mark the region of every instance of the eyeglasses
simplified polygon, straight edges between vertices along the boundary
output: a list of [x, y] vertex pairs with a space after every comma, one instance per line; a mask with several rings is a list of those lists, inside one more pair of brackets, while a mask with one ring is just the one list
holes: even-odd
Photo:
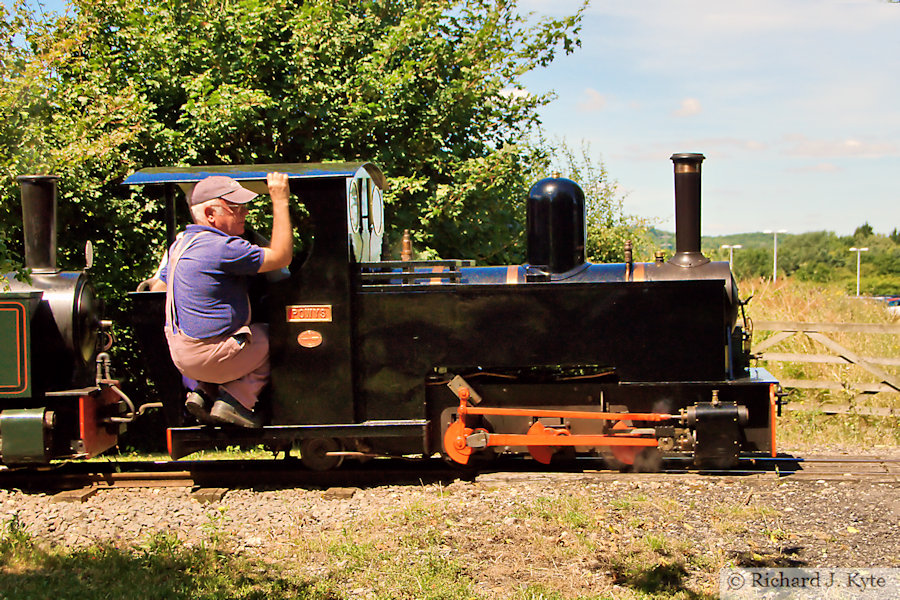
[[238, 204], [230, 203], [222, 199], [224, 204], [216, 205], [218, 207], [227, 209], [232, 215], [246, 215], [249, 211], [249, 207], [245, 204]]

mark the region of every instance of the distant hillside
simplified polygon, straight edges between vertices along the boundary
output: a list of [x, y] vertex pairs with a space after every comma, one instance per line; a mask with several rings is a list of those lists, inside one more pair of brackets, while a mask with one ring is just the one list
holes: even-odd
[[[704, 236], [700, 239], [703, 250], [720, 248], [723, 245], [742, 245], [743, 249], [757, 248], [764, 249], [773, 247], [773, 234], [769, 233], [755, 232], [717, 236]], [[793, 237], [793, 234], [782, 233], [778, 235], [779, 246], [783, 242]]]
[[[856, 229], [854, 236], [837, 236], [834, 232], [821, 231], [796, 234], [778, 233], [778, 274], [791, 276], [803, 281], [840, 284], [848, 294], [855, 294], [859, 267], [860, 295], [900, 295], [900, 233], [896, 228], [888, 235], [874, 233], [868, 223]], [[773, 233], [754, 232], [719, 236], [702, 236], [701, 251], [712, 260], [733, 260], [733, 270], [739, 278], [765, 277], [771, 278], [774, 270]], [[647, 233], [650, 257], [657, 250], [664, 250], [669, 257], [674, 253], [675, 233], [652, 228]], [[739, 250], [722, 249], [721, 245], [742, 246]], [[850, 249], [858, 247], [866, 249], [859, 253]]]
[[[773, 243], [773, 235], [760, 232], [754, 232], [717, 236], [701, 236], [701, 249], [705, 252], [709, 250], [719, 249], [723, 245], [741, 245], [744, 249], [757, 248], [762, 249], [771, 248]], [[654, 228], [650, 228], [647, 234], [653, 245], [658, 249], [675, 250], [675, 233]], [[779, 243], [790, 238], [793, 234], [779, 234]]]

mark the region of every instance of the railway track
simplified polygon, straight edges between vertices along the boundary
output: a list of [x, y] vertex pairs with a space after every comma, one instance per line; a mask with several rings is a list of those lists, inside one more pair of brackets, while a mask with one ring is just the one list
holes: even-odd
[[578, 474], [597, 479], [707, 477], [774, 479], [780, 478], [900, 483], [900, 459], [879, 457], [783, 457], [744, 457], [736, 469], [716, 471], [697, 471], [675, 461], [667, 461], [658, 473], [625, 473], [607, 468], [601, 459], [588, 459], [547, 467], [525, 459], [498, 461], [465, 469], [455, 467], [438, 460], [414, 460], [378, 459], [349, 468], [320, 472], [305, 469], [297, 460], [253, 460], [144, 462], [136, 461], [109, 463], [67, 462], [45, 468], [0, 469], [0, 488], [40, 492], [89, 491], [115, 487], [189, 487], [199, 489], [269, 488], [309, 487], [330, 488], [390, 485], [471, 479], [481, 476], [492, 478], [513, 473], [522, 476], [559, 473]]

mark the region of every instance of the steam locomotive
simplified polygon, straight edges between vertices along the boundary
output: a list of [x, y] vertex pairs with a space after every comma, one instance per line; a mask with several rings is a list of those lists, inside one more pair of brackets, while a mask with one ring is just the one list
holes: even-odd
[[[452, 462], [468, 464], [508, 455], [526, 455], [543, 464], [581, 455], [600, 455], [621, 466], [644, 468], [667, 458], [687, 458], [700, 468], [731, 467], [742, 453], [774, 453], [777, 381], [764, 369], [749, 367], [750, 334], [728, 262], [712, 262], [700, 252], [700, 179], [702, 154], [675, 154], [674, 161], [676, 212], [676, 252], [667, 262], [661, 252], [652, 263], [634, 263], [627, 248], [624, 264], [586, 263], [584, 192], [571, 180], [552, 177], [535, 183], [527, 200], [527, 264], [486, 267], [464, 260], [383, 260], [385, 176], [371, 163], [286, 164], [143, 169], [126, 179], [125, 185], [162, 186], [166, 196], [168, 240], [174, 239], [177, 188], [188, 194], [199, 179], [215, 174], [231, 176], [255, 191], [266, 194], [265, 177], [270, 170], [288, 173], [292, 194], [303, 202], [311, 219], [313, 242], [280, 279], [257, 281], [254, 315], [270, 323], [271, 383], [260, 403], [268, 424], [257, 430], [195, 424], [184, 411], [185, 383], [170, 361], [163, 332], [164, 292], [131, 292], [133, 324], [166, 413], [168, 450], [173, 459], [222, 445], [262, 445], [276, 452], [298, 450], [303, 464], [315, 470], [335, 468], [348, 457], [441, 455]], [[95, 454], [114, 443], [120, 427], [139, 414], [99, 362], [94, 382], [86, 381], [98, 328], [98, 307], [85, 273], [63, 273], [26, 251], [34, 279], [0, 294], [4, 346], [0, 354], [0, 460], [8, 465]], [[23, 205], [31, 194], [54, 205], [53, 179], [23, 179]], [[53, 230], [45, 222], [34, 226], [26, 208], [26, 238], [44, 239], [42, 252], [54, 244], [53, 235], [28, 234], [30, 229]]]

